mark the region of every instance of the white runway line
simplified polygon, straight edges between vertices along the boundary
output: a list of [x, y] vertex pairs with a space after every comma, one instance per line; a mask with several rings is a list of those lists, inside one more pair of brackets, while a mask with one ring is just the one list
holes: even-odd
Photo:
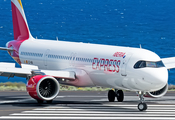
[[27, 99], [19, 100], [5, 101], [0, 101], [0, 104], [11, 103], [12, 103], [25, 102], [26, 101], [33, 100], [32, 97], [31, 99]]
[[82, 98], [83, 97], [84, 98], [88, 98], [92, 97], [93, 98], [106, 98], [106, 96], [80, 96], [76, 95], [78, 96], [74, 95], [70, 95], [66, 96], [62, 96], [65, 97], [69, 97]]
[[[45, 111], [49, 111], [47, 110], [52, 111], [80, 111], [84, 110], [89, 111], [120, 111], [118, 110], [122, 111], [121, 110], [131, 111], [131, 109], [137, 110], [137, 108], [127, 107], [129, 108], [126, 107], [124, 108], [110, 108], [102, 109], [104, 108], [100, 109], [101, 108], [97, 109], [87, 109], [89, 108], [83, 109], [74, 109], [76, 108], [70, 109], [43, 109], [45, 108], [41, 109], [43, 108], [35, 109], [33, 110], [37, 111], [42, 111], [40, 112]], [[170, 109], [168, 108], [159, 110], [161, 109], [159, 108], [155, 108], [151, 110], [147, 110], [147, 112], [152, 111], [162, 112], [160, 111], [167, 112], [168, 111], [175, 112], [175, 109]]]
[[[45, 114], [50, 113], [76, 113], [74, 114], [79, 113], [88, 113], [89, 114], [98, 113], [102, 114], [107, 113], [117, 113], [115, 112], [108, 112], [110, 111], [106, 112], [92, 111], [23, 111], [26, 113], [47, 113]], [[139, 111], [138, 110], [138, 112], [139, 112]]]
[[[138, 105], [134, 104], [132, 105], [130, 104], [126, 105], [128, 104], [123, 105], [123, 103], [119, 104], [118, 103], [117, 101], [115, 105], [115, 101], [113, 104], [108, 103], [110, 104], [102, 104], [98, 105], [94, 104], [79, 104], [75, 106], [75, 104], [68, 104], [64, 106], [58, 106], [59, 107], [71, 107], [69, 106], [74, 107], [82, 107], [80, 106], [87, 107], [102, 107], [107, 106], [116, 107], [120, 106], [118, 107], [134, 107]], [[148, 107], [175, 107], [174, 103], [173, 105], [156, 105], [148, 104]], [[44, 108], [57, 108], [57, 106], [49, 106], [47, 107]], [[65, 104], [60, 104], [63, 105]]]
[[174, 120], [175, 118], [173, 117], [161, 118], [163, 117], [129, 117], [131, 116], [127, 117], [35, 117], [37, 116], [33, 117], [27, 117], [13, 116], [3, 116], [1, 117], [0, 118], [1, 119], [35, 119], [33, 120], [40, 119], [44, 119], [42, 120], [47, 119], [63, 119], [61, 120], [66, 119], [72, 120], [87, 119], [85, 120], [89, 119], [88, 120], [92, 119], [99, 120], [105, 120], [103, 119], [108, 120], [114, 120], [119, 119], [123, 120], [124, 119], [128, 120], [128, 119], [132, 120], [130, 119], [136, 120], [140, 119], [145, 120], [155, 119], [160, 120], [166, 120], [164, 119], [169, 120], [167, 119], [172, 120]]
[[104, 114], [66, 114], [68, 113], [64, 114], [29, 114], [15, 113], [10, 115], [15, 116], [67, 116], [65, 117], [72, 116], [94, 116], [92, 117], [97, 116], [95, 117], [101, 116], [105, 116], [112, 117], [110, 116], [115, 117], [113, 116], [118, 117], [123, 117], [125, 115], [135, 117], [139, 116], [137, 117], [144, 117], [142, 116], [146, 117], [144, 116], [156, 117], [168, 117], [166, 116], [171, 117], [175, 117], [175, 115], [167, 115], [153, 114], [144, 114], [143, 116], [143, 112], [142, 114], [130, 113], [129, 114], [125, 112], [126, 113], [120, 114], [122, 113], [118, 114], [114, 113]]
[[[62, 108], [88, 108], [93, 107], [98, 108], [98, 107], [102, 108], [105, 107], [109, 108], [109, 107], [113, 108], [120, 107], [128, 107], [126, 108], [131, 107], [137, 107], [137, 104], [133, 105], [125, 105], [116, 103], [115, 105], [115, 102], [113, 106], [113, 104], [102, 104], [98, 105], [90, 104], [77, 104], [79, 105], [72, 104], [68, 104], [64, 105], [66, 104], [61, 104], [61, 106], [53, 106], [43, 107], [45, 108], [49, 108], [53, 109], [51, 108], [55, 109], [54, 108], [56, 109], [59, 108], [57, 109]], [[149, 108], [154, 107], [168, 107], [169, 108], [170, 107], [175, 108], [175, 105], [151, 105], [147, 104]]]
[[96, 120], [116, 120], [114, 119], [126, 120], [130, 119], [131, 120], [136, 120], [140, 119], [145, 120], [155, 119], [160, 120], [167, 120], [167, 119], [171, 120], [175, 120], [175, 105], [148, 105], [148, 110], [143, 112], [142, 112], [137, 109], [137, 105], [122, 105], [122, 103], [118, 105], [108, 104], [95, 105], [93, 104], [59, 104], [55, 106], [49, 106], [47, 107], [34, 109], [30, 111], [24, 111], [20, 113], [15, 113], [11, 114], [8, 116], [1, 116], [0, 119], [14, 119], [19, 120], [28, 119], [37, 120], [35, 119], [42, 120], [48, 119], [67, 120], [88, 120], [86, 119], [91, 120], [91, 119]]
[[[175, 107], [175, 105], [155, 105], [147, 104], [149, 108], [150, 107]], [[117, 104], [114, 105], [110, 104], [112, 105], [108, 104], [102, 104], [105, 106], [114, 106], [112, 107], [117, 106], [115, 107], [119, 106], [123, 107], [122, 106], [126, 107], [129, 106], [127, 107], [134, 106], [138, 106], [136, 105], [125, 105], [119, 104], [121, 105], [115, 105]]]
[[[42, 109], [38, 108], [40, 109], [33, 109], [36, 111], [49, 111], [47, 110], [52, 111], [80, 111], [84, 110], [91, 111], [99, 111], [97, 110], [104, 111], [111, 111], [125, 109], [123, 108], [118, 108], [112, 109], [110, 108], [106, 109], [108, 108], [104, 109], [99, 109], [101, 108], [97, 109], [87, 109], [89, 108], [83, 109], [44, 109], [40, 108]], [[175, 110], [174, 109], [174, 111], [175, 111]]]
[[65, 96], [58, 96], [55, 98], [65, 98]]
[[[109, 107], [107, 106], [116, 107], [135, 107], [138, 105], [120, 105], [122, 104], [116, 105], [115, 102], [113, 106], [113, 104], [98, 104], [100, 105], [94, 104], [75, 104], [77, 105], [73, 104], [65, 104], [67, 105], [63, 104], [62, 105], [64, 106], [57, 106], [59, 107], [55, 106], [49, 106], [44, 108], [53, 108], [66, 107]], [[175, 105], [174, 106], [175, 108]]]
[[115, 111], [117, 112], [104, 111], [106, 112], [102, 111], [103, 112], [97, 111], [25, 111], [22, 113], [32, 113], [30, 114], [34, 113], [35, 115], [35, 113], [39, 114], [39, 113], [43, 114], [42, 113], [46, 114], [50, 113], [48, 114], [53, 114], [51, 113], [56, 114], [63, 113], [61, 114], [68, 113], [75, 113], [73, 114], [79, 113], [80, 115], [80, 113], [95, 114], [101, 114], [114, 113], [136, 113], [141, 114], [139, 113], [143, 114], [147, 114], [150, 113], [148, 114], [152, 113], [157, 114], [155, 113], [161, 114], [165, 113], [166, 114], [172, 113], [175, 114], [175, 112], [165, 111], [167, 112], [162, 111], [156, 112], [158, 111], [152, 111], [140, 112], [139, 110], [135, 110], [137, 111], [133, 112], [133, 110], [128, 111], [124, 110], [120, 111]]
[[[66, 108], [64, 109], [70, 108], [74, 108], [81, 109], [85, 108], [86, 109], [92, 108], [90, 109], [97, 108], [95, 109], [101, 108], [105, 108], [103, 109], [109, 108], [113, 109], [120, 108], [126, 108], [133, 107], [131, 108], [136, 107], [138, 106], [136, 105], [106, 105], [102, 104], [104, 105], [95, 105], [97, 106], [91, 105], [87, 105], [89, 106], [83, 105], [85, 106], [79, 105], [75, 105], [77, 106], [73, 105], [59, 106], [53, 106], [43, 107], [46, 109], [61, 109]], [[163, 108], [161, 107], [166, 108], [170, 109], [169, 108], [175, 109], [175, 105], [148, 105], [149, 108]]]

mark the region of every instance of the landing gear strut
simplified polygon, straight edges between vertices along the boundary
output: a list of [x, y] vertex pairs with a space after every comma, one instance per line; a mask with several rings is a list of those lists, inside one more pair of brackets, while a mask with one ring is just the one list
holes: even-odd
[[115, 91], [111, 90], [109, 90], [108, 94], [108, 98], [109, 102], [114, 102], [115, 101], [115, 97], [117, 97], [118, 102], [123, 102], [124, 98], [124, 94], [122, 90], [119, 90], [115, 89]]
[[138, 109], [141, 111], [143, 111], [147, 110], [147, 105], [148, 104], [144, 103], [144, 96], [143, 98], [144, 92], [139, 92], [139, 96], [140, 102], [138, 105]]

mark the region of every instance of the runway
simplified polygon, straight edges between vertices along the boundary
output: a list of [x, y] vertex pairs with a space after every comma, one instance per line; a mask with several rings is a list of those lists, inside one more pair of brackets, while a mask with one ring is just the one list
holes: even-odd
[[31, 99], [25, 92], [0, 92], [0, 119], [21, 119], [25, 120], [34, 119], [48, 119], [69, 120], [73, 119], [82, 120], [86, 119], [91, 120], [107, 120], [118, 119], [125, 120], [132, 119], [130, 120], [137, 119], [143, 120], [150, 119], [148, 120], [155, 119], [175, 119], [175, 92], [168, 92], [166, 96], [157, 99], [149, 98], [145, 98], [146, 102], [148, 105], [148, 109], [144, 112], [140, 112], [137, 108], [138, 101], [138, 97], [135, 93], [131, 92], [125, 92], [125, 98], [123, 103], [116, 102], [110, 103], [107, 99], [107, 92], [90, 92], [74, 91], [72, 92], [60, 92], [59, 96], [56, 98], [52, 104], [37, 104], [35, 100]]

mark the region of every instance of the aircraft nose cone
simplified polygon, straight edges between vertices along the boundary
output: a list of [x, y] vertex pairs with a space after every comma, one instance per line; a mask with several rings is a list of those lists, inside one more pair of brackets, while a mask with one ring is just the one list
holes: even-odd
[[141, 88], [139, 89], [143, 89], [144, 92], [144, 90], [147, 91], [156, 91], [161, 89], [167, 84], [168, 80], [168, 72], [166, 68], [164, 67], [160, 67], [162, 68], [148, 68], [144, 69], [144, 73], [146, 74], [142, 75], [145, 77], [143, 77], [141, 82], [140, 83]]
[[159, 69], [155, 72], [154, 73], [155, 77], [155, 81], [156, 85], [155, 83], [156, 87], [160, 87], [161, 88], [165, 86], [167, 84], [168, 80], [168, 72], [166, 68], [157, 68]]

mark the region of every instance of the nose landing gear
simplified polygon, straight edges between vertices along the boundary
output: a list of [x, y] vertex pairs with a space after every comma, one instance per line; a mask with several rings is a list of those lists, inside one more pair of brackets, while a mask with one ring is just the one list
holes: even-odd
[[143, 111], [147, 110], [147, 105], [148, 104], [144, 103], [144, 96], [143, 98], [144, 92], [139, 92], [139, 96], [140, 102], [138, 105], [138, 109], [141, 111]]
[[123, 102], [124, 98], [124, 94], [122, 90], [118, 90], [116, 88], [114, 92], [114, 90], [109, 90], [108, 94], [108, 98], [109, 102], [114, 102], [115, 100], [115, 96], [117, 98], [118, 102]]

